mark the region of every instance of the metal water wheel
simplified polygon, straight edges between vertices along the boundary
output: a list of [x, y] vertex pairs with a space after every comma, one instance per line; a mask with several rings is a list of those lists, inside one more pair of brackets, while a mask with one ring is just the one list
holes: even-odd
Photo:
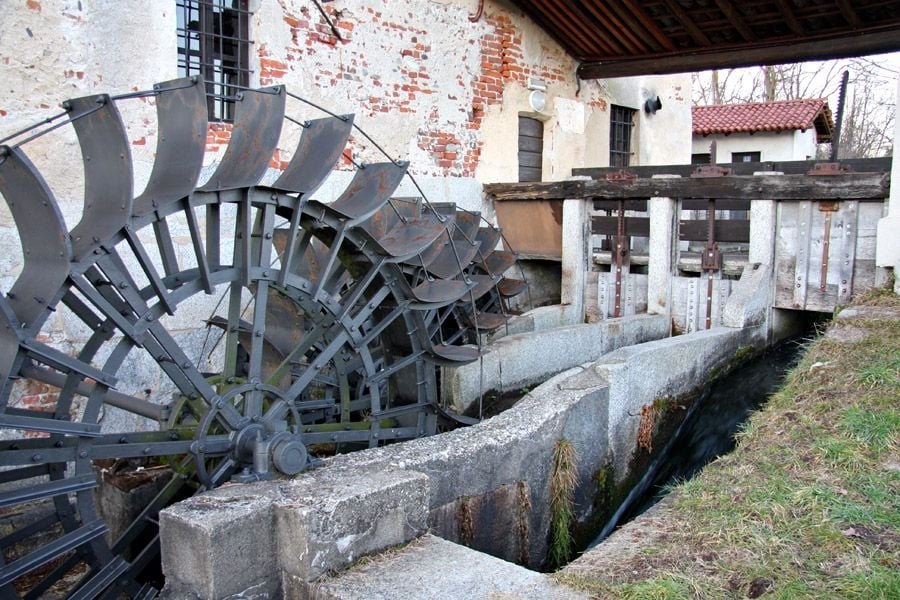
[[[397, 160], [359, 166], [344, 193], [329, 205], [309, 199], [340, 158], [354, 126], [352, 115], [306, 121], [291, 162], [271, 185], [260, 185], [279, 140], [289, 94], [282, 86], [246, 91], [235, 99], [235, 120], [229, 146], [207, 183], [198, 188], [207, 134], [207, 105], [202, 81], [182, 79], [153, 86], [158, 116], [158, 142], [154, 166], [144, 192], [133, 197], [129, 141], [116, 105], [127, 97], [91, 96], [67, 101], [56, 121], [31, 138], [66, 124], [75, 130], [84, 166], [84, 208], [79, 223], [68, 229], [50, 188], [19, 145], [0, 146], [0, 191], [14, 220], [22, 248], [22, 270], [0, 304], [0, 519], [0, 597], [154, 597], [159, 589], [157, 512], [172, 502], [228, 481], [246, 482], [298, 473], [317, 461], [316, 454], [363, 448], [435, 433], [441, 420], [455, 420], [438, 399], [438, 365], [467, 363], [478, 358], [478, 333], [503, 325], [503, 298], [521, 292], [524, 283], [501, 276], [515, 261], [509, 252], [495, 251], [500, 233], [475, 214], [417, 200], [390, 199], [408, 167]], [[65, 346], [50, 344], [60, 320], [81, 334]], [[145, 373], [156, 384], [140, 391], [123, 374]], [[27, 402], [34, 390], [40, 391], [40, 406]], [[125, 498], [118, 509], [109, 494]]]

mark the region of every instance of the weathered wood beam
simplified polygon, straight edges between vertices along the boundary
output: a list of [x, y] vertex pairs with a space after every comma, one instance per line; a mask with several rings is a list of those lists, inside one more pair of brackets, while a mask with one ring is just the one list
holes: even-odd
[[606, 53], [623, 54], [623, 49], [614, 38], [604, 39], [591, 33], [586, 27], [587, 17], [574, 6], [541, 0], [531, 0], [531, 4], [535, 6], [537, 10], [547, 16], [537, 23], [552, 21], [578, 43], [585, 51], [598, 53], [598, 48], [602, 48]]
[[674, 43], [660, 28], [655, 21], [646, 14], [643, 9], [632, 0], [624, 0], [620, 3], [612, 3], [617, 10], [627, 8], [637, 19], [642, 27], [646, 29], [652, 37], [658, 41], [664, 49], [673, 51], [677, 48]]
[[792, 43], [788, 40], [781, 40], [763, 45], [743, 45], [722, 47], [712, 50], [706, 48], [665, 55], [648, 55], [637, 58], [622, 59], [597, 62], [583, 62], [576, 71], [580, 79], [592, 79], [657, 74], [683, 73], [711, 69], [730, 68], [838, 58], [844, 58], [896, 51], [900, 34], [900, 25], [893, 25], [890, 30], [870, 31], [852, 37], [821, 39]]
[[[774, 171], [789, 174], [806, 174], [820, 161], [805, 160], [803, 161], [776, 161], [754, 162], [720, 163], [716, 166], [731, 169], [733, 175], [751, 175], [757, 172]], [[624, 170], [639, 177], [648, 177], [658, 174], [689, 176], [696, 169], [697, 165], [651, 165], [649, 166], [629, 166]], [[840, 161], [842, 165], [848, 165], [851, 172], [891, 172], [891, 157], [881, 157], [880, 158], [846, 159]], [[594, 178], [605, 178], [607, 174], [622, 172], [622, 167], [592, 167], [572, 169], [572, 174], [576, 176], [588, 176]]]
[[696, 43], [701, 46], [710, 46], [711, 42], [706, 36], [694, 23], [692, 18], [682, 9], [678, 3], [671, 0], [665, 0], [665, 4], [674, 17], [679, 21], [694, 41]]
[[720, 10], [727, 19], [735, 28], [746, 41], [755, 41], [757, 38], [738, 13], [729, 0], [715, 0], [716, 4]]
[[860, 26], [861, 22], [859, 16], [857, 15], [850, 2], [846, 0], [836, 0], [841, 13], [844, 18], [852, 27], [856, 28]]
[[493, 184], [485, 185], [484, 190], [496, 202], [515, 200], [544, 200], [574, 198], [631, 199], [658, 197], [687, 198], [794, 200], [852, 200], [882, 202], [887, 197], [889, 189], [889, 175], [880, 173], [852, 173], [837, 175], [778, 175], [710, 177], [706, 178], [644, 179], [613, 181], [598, 180], [582, 181]]
[[602, 25], [608, 32], [616, 32], [620, 42], [625, 46], [628, 54], [641, 53], [649, 52], [654, 50], [647, 43], [636, 36], [632, 30], [633, 28], [623, 23], [603, 2], [596, 5], [592, 3], [586, 3], [585, 7]]
[[787, 0], [776, 0], [776, 3], [783, 18], [792, 32], [797, 35], [802, 35], [804, 31]]

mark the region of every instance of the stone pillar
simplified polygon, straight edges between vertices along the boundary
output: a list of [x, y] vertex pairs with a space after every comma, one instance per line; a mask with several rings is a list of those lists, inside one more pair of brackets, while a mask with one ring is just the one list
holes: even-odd
[[583, 323], [585, 314], [584, 302], [586, 273], [590, 264], [590, 213], [589, 206], [590, 200], [579, 198], [564, 200], [562, 225], [561, 304], [568, 305], [565, 320], [569, 325]]
[[898, 76], [897, 107], [897, 115], [895, 119], [894, 148], [891, 176], [891, 185], [888, 203], [888, 215], [878, 221], [876, 244], [876, 267], [893, 269], [894, 277], [894, 292], [900, 294], [900, 154], [897, 150], [897, 145], [900, 140], [900, 76]]
[[[648, 280], [648, 298], [647, 313], [652, 314], [660, 314], [671, 315], [672, 287], [672, 279], [674, 275], [677, 246], [676, 242], [677, 230], [677, 202], [674, 198], [654, 197], [649, 200], [650, 230]], [[654, 175], [653, 179], [676, 178], [679, 175]]]
[[[777, 230], [777, 202], [773, 200], [751, 200], [750, 219], [750, 241], [748, 259], [753, 273], [748, 273], [747, 282], [752, 286], [763, 288], [755, 291], [755, 297], [761, 304], [758, 308], [765, 314], [766, 338], [770, 343], [775, 338], [774, 329], [781, 329], [781, 315], [778, 315], [773, 307], [775, 292], [775, 253]], [[783, 176], [782, 172], [756, 172], [753, 176]], [[758, 269], [753, 267], [756, 264], [760, 265]]]

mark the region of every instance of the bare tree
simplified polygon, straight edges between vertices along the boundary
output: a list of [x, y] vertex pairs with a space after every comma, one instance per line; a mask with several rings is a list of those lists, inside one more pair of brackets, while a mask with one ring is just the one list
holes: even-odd
[[892, 150], [892, 137], [895, 115], [895, 96], [898, 60], [894, 57], [887, 59], [882, 56], [818, 62], [812, 62], [693, 73], [693, 101], [695, 105], [726, 104], [812, 98], [827, 98], [832, 111], [836, 111], [841, 75], [845, 69], [850, 75], [842, 125], [839, 158], [885, 156]]

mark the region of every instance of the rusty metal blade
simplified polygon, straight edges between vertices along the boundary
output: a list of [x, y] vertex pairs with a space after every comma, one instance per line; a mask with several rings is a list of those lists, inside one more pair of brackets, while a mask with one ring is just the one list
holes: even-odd
[[465, 319], [470, 326], [475, 327], [481, 331], [493, 331], [505, 324], [508, 318], [503, 314], [489, 313], [478, 311], [473, 312], [469, 306], [463, 312]]
[[377, 248], [381, 254], [400, 260], [408, 260], [429, 248], [434, 242], [445, 230], [447, 226], [447, 222], [441, 223], [433, 214], [427, 214], [418, 219], [409, 219], [405, 222], [399, 222], [382, 236], [374, 239]]
[[505, 251], [495, 251], [480, 263], [480, 266], [488, 273], [492, 275], [501, 275], [516, 262], [515, 254]]
[[454, 240], [452, 244], [448, 244], [437, 258], [429, 264], [427, 268], [429, 272], [438, 277], [445, 279], [451, 279], [459, 275], [471, 262], [476, 256], [480, 247], [477, 242], [471, 243], [467, 241], [458, 241]]
[[4, 147], [0, 149], [0, 193], [5, 199], [15, 222], [23, 252], [23, 268], [8, 294], [8, 302], [20, 323], [32, 334], [36, 333], [49, 314], [49, 308], [55, 305], [61, 295], [64, 282], [68, 275], [72, 251], [64, 221], [54, 197], [39, 172], [20, 149]]
[[527, 284], [524, 280], [504, 277], [499, 282], [497, 286], [498, 291], [502, 296], [507, 297], [515, 296], [523, 292], [527, 285]]
[[206, 142], [208, 115], [204, 83], [199, 79], [184, 78], [155, 84], [158, 127], [155, 161], [149, 180], [143, 192], [134, 201], [134, 214], [139, 215], [158, 209], [185, 197], [193, 191], [202, 168]]
[[399, 184], [406, 172], [407, 163], [403, 163], [399, 166], [392, 163], [379, 163], [369, 165], [357, 170], [353, 179], [347, 188], [338, 199], [329, 204], [324, 204], [311, 200], [310, 205], [336, 215], [350, 224], [355, 225], [369, 218], [385, 205], [393, 192]]
[[[414, 301], [410, 308], [419, 309], [428, 309], [446, 305], [463, 297], [472, 285], [458, 280], [446, 280], [438, 279], [424, 282], [415, 287], [406, 286], [408, 294]], [[402, 278], [398, 281], [403, 282]]]
[[340, 118], [328, 118], [309, 121], [301, 136], [299, 143], [288, 165], [272, 187], [279, 190], [301, 193], [308, 196], [316, 190], [328, 176], [344, 150], [352, 130], [353, 115], [345, 115]]
[[131, 216], [133, 176], [129, 145], [124, 126], [114, 104], [107, 95], [95, 95], [70, 100], [64, 103], [78, 138], [84, 164], [85, 192], [84, 208], [81, 220], [71, 231], [72, 246], [75, 259], [80, 259], [102, 243], [107, 242], [126, 224]]
[[210, 191], [234, 189], [256, 185], [266, 172], [278, 142], [284, 115], [286, 95], [281, 85], [242, 92], [235, 108], [235, 120], [229, 144], [216, 171], [205, 185], [199, 188], [203, 191]]
[[480, 352], [477, 346], [469, 345], [459, 346], [440, 344], [435, 344], [425, 352], [430, 362], [445, 366], [456, 366], [462, 364], [470, 363], [479, 358]]
[[497, 279], [489, 275], [471, 274], [468, 278], [475, 283], [475, 287], [472, 288], [471, 293], [466, 297], [470, 300], [474, 298], [476, 300], [490, 291], [497, 283]]
[[492, 227], [480, 227], [476, 236], [476, 240], [480, 242], [480, 257], [485, 258], [497, 249], [502, 233], [500, 229]]

